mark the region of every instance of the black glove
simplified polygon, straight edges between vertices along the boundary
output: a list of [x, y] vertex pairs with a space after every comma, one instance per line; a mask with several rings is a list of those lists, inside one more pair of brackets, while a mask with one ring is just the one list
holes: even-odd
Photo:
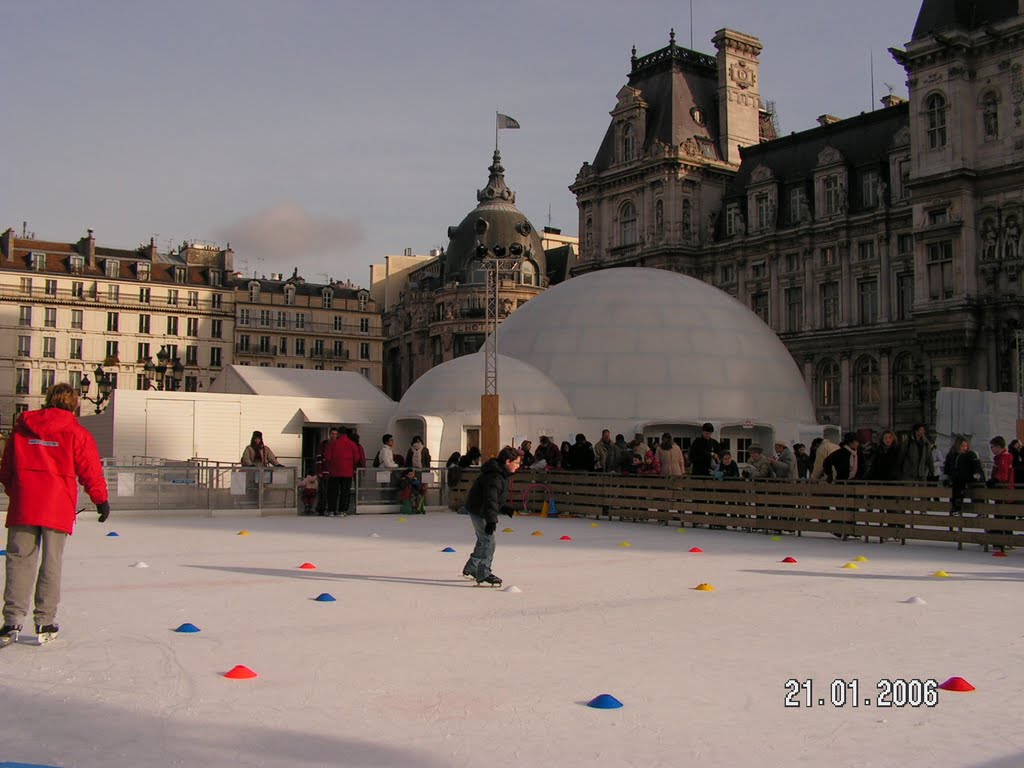
[[502, 513], [510, 518], [513, 518], [516, 510], [512, 507], [508, 506], [504, 506], [501, 510]]
[[485, 534], [490, 535], [494, 534], [496, 527], [496, 521], [487, 521], [485, 525]]
[[99, 517], [98, 519], [101, 524], [108, 519], [110, 512], [110, 507], [109, 502], [105, 501], [96, 505], [97, 512]]

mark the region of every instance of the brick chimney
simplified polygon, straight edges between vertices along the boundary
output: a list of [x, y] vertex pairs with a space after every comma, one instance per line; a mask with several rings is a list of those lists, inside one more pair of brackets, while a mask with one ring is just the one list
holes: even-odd
[[13, 260], [13, 248], [14, 232], [13, 228], [8, 228], [0, 237], [0, 253], [4, 262], [9, 262]]
[[839, 122], [842, 118], [827, 114], [825, 114], [818, 117], [817, 120], [818, 124], [823, 127], [829, 125]]
[[896, 106], [906, 102], [907, 100], [899, 96], [893, 94], [889, 94], [879, 99], [882, 106], [886, 108]]
[[79, 254], [85, 256], [88, 267], [94, 269], [96, 268], [96, 256], [94, 230], [90, 227], [87, 231], [87, 236], [80, 239], [77, 245]]

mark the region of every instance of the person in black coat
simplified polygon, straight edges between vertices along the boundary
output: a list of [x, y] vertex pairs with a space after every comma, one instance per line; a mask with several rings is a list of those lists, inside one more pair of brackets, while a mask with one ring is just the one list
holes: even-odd
[[701, 428], [703, 434], [692, 441], [688, 455], [688, 459], [692, 476], [711, 476], [712, 465], [716, 463], [721, 450], [720, 445], [712, 436], [714, 432], [714, 426], [710, 423], [704, 423]]
[[584, 434], [580, 433], [575, 436], [575, 444], [570, 448], [567, 462], [565, 468], [577, 471], [595, 471], [596, 463], [596, 455], [592, 444], [587, 441]]
[[1024, 482], [1024, 449], [1020, 440], [1014, 439], [1009, 443], [1008, 450], [1012, 456], [1014, 475], [1014, 483], [1016, 487], [1020, 487]]
[[482, 467], [467, 496], [464, 509], [470, 516], [476, 535], [476, 545], [462, 571], [463, 576], [475, 579], [477, 583], [498, 587], [503, 581], [491, 572], [491, 568], [496, 545], [495, 532], [499, 513], [513, 516], [514, 510], [507, 504], [511, 476], [519, 469], [522, 456], [516, 448], [506, 447], [501, 450], [496, 458], [488, 460]]
[[971, 450], [969, 441], [961, 436], [954, 445], [954, 455], [951, 468], [950, 477], [952, 487], [950, 501], [952, 514], [960, 514], [967, 489], [974, 485], [985, 481], [984, 472], [977, 454]]
[[874, 452], [866, 477], [869, 480], [883, 482], [897, 481], [901, 479], [902, 463], [902, 457], [900, 447], [897, 441], [895, 433], [891, 430], [886, 430], [882, 435], [879, 443]]
[[843, 440], [840, 444], [840, 448], [829, 455], [824, 462], [825, 476], [831, 479], [842, 481], [856, 479], [858, 475], [858, 456], [859, 440], [856, 433], [850, 432], [845, 435]]

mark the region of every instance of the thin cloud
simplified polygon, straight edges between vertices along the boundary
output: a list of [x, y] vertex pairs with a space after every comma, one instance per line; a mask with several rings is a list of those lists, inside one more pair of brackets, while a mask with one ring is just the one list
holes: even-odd
[[252, 267], [259, 263], [269, 266], [286, 262], [325, 262], [328, 255], [337, 259], [364, 241], [365, 235], [362, 224], [358, 220], [316, 216], [311, 214], [300, 205], [292, 202], [284, 202], [226, 227], [220, 234], [219, 240], [230, 243], [236, 255], [236, 264], [245, 263]]

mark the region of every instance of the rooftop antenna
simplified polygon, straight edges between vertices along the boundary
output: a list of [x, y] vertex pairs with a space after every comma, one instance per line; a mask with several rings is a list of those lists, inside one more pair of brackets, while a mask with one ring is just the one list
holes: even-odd
[[690, 49], [693, 50], [694, 49], [693, 26], [693, 0], [690, 0], [689, 5], [689, 12], [690, 34]]
[[876, 103], [875, 100], [875, 94], [873, 66], [873, 50], [869, 50], [869, 68], [871, 83], [871, 111], [875, 110]]
[[548, 217], [548, 227], [550, 228], [552, 225], [552, 207], [550, 203], [549, 202]]

